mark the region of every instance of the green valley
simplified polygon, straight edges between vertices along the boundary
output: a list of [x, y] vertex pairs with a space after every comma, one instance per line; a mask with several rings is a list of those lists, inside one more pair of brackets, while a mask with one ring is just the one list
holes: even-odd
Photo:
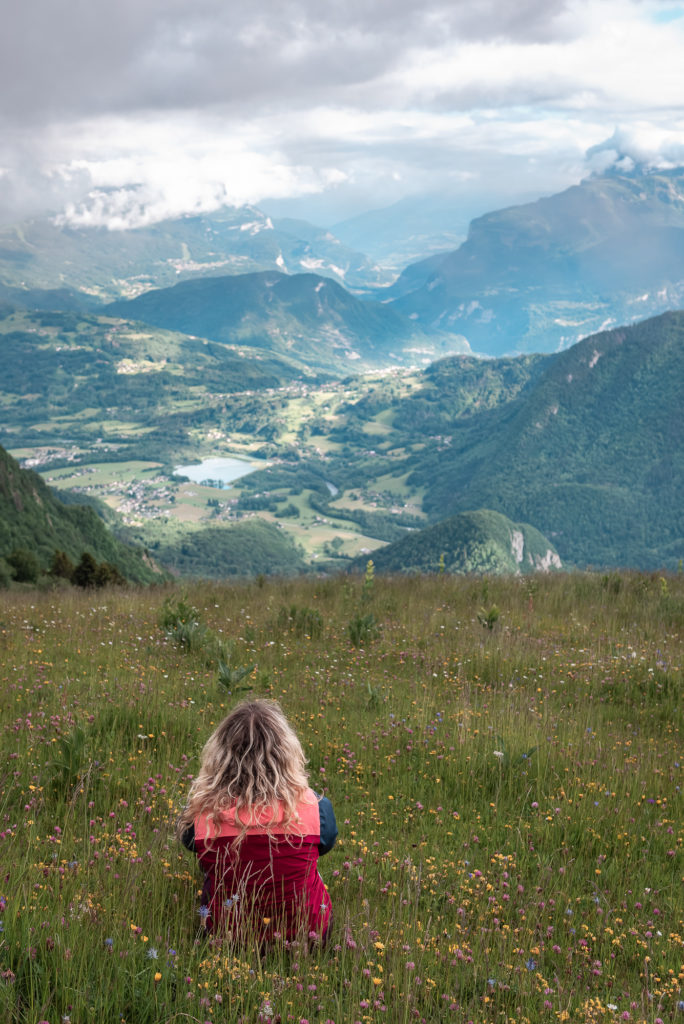
[[[118, 517], [120, 535], [136, 541], [176, 571], [215, 575], [218, 549], [199, 535], [258, 521], [294, 543], [273, 561], [280, 568], [335, 571], [460, 513], [486, 508], [538, 529], [565, 565], [676, 567], [682, 555], [683, 431], [679, 385], [684, 347], [684, 314], [676, 313], [586, 339], [563, 353], [488, 360], [454, 355], [424, 369], [383, 369], [357, 376], [304, 375], [302, 368], [269, 351], [226, 345], [110, 317], [14, 312], [0, 322], [0, 341], [8, 370], [0, 389], [4, 445], [56, 488], [107, 505]], [[222, 490], [173, 476], [176, 466], [222, 456], [255, 460], [255, 470]], [[225, 565], [235, 566], [233, 554], [226, 550]]]

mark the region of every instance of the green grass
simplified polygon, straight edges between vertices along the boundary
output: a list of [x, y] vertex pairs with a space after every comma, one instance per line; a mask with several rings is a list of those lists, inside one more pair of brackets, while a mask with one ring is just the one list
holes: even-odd
[[[8, 1024], [97, 1020], [105, 1024], [160, 1024], [172, 1021], [314, 1021], [649, 1022], [682, 1020], [683, 976], [682, 662], [684, 578], [613, 573], [518, 580], [458, 578], [292, 580], [174, 588], [89, 593], [0, 592], [0, 673], [3, 688], [0, 811], [0, 1018]], [[256, 666], [248, 680], [254, 692], [279, 698], [304, 742], [313, 786], [332, 797], [341, 833], [335, 850], [319, 863], [335, 909], [331, 941], [326, 950], [274, 949], [265, 954], [206, 939], [197, 913], [199, 880], [194, 859], [171, 836], [206, 737], [235, 699], [217, 684], [216, 642], [230, 652], [230, 667]], [[166, 599], [193, 605], [211, 646], [188, 650], [175, 644], [157, 624]], [[293, 608], [314, 612], [322, 628], [314, 636], [292, 630]], [[365, 647], [351, 645], [349, 623], [370, 615], [375, 623]], [[502, 615], [490, 631], [478, 622], [479, 610], [496, 605]]]

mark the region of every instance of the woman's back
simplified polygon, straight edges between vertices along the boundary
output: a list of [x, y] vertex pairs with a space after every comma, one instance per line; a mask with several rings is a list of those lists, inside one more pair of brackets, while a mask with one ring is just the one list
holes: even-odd
[[204, 815], [195, 819], [194, 848], [206, 877], [201, 903], [208, 908], [207, 927], [233, 930], [242, 923], [242, 928], [254, 929], [260, 940], [279, 934], [289, 939], [302, 932], [323, 935], [329, 924], [330, 900], [317, 868], [321, 838], [321, 821], [318, 798], [309, 788], [297, 807], [296, 819], [285, 823], [286, 815], [283, 807], [240, 816], [237, 820], [235, 806], [222, 813], [216, 825]]
[[303, 932], [324, 937], [330, 922], [330, 900], [317, 868], [318, 857], [333, 847], [337, 832], [332, 806], [327, 798], [320, 798], [309, 788], [301, 744], [277, 702], [257, 699], [238, 705], [218, 726], [204, 747], [200, 769], [178, 823], [178, 832], [184, 844], [196, 853], [205, 876], [200, 912], [208, 929], [239, 930], [246, 938], [253, 934], [261, 941], [279, 935], [289, 939]]

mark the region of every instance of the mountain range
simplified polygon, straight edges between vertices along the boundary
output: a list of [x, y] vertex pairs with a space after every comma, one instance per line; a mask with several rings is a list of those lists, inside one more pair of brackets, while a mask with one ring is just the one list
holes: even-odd
[[0, 284], [22, 291], [67, 289], [78, 293], [85, 306], [122, 297], [130, 298], [152, 288], [167, 287], [178, 281], [208, 275], [237, 274], [269, 269], [293, 273], [317, 272], [355, 289], [388, 283], [394, 277], [360, 254], [346, 247], [326, 229], [290, 219], [273, 220], [256, 207], [225, 207], [213, 214], [186, 216], [135, 229], [109, 229], [105, 227], [75, 226], [58, 217], [36, 219], [0, 229]]
[[[541, 546], [568, 565], [676, 567], [683, 554], [684, 432], [681, 395], [684, 378], [684, 312], [639, 319], [638, 315], [679, 303], [684, 292], [684, 171], [635, 171], [595, 176], [558, 195], [475, 219], [462, 246], [406, 267], [393, 285], [380, 287], [375, 265], [325, 231], [300, 221], [270, 219], [254, 208], [230, 209], [129, 231], [77, 228], [54, 219], [0, 231], [1, 442], [16, 451], [54, 448], [42, 462], [153, 462], [165, 515], [173, 517], [175, 493], [162, 483], [177, 462], [219, 453], [271, 461], [270, 467], [241, 479], [234, 509], [212, 497], [197, 496], [177, 537], [154, 536], [155, 547], [188, 571], [198, 571], [221, 545], [181, 536], [188, 523], [231, 531], [243, 512], [259, 514], [268, 526], [277, 564], [294, 570], [324, 554], [339, 568], [359, 553], [390, 541], [387, 566], [424, 567], [450, 550], [454, 572], [459, 569], [452, 529], [475, 528], [459, 516], [483, 515], [500, 554], [523, 527], [502, 525], [495, 514], [540, 530]], [[578, 336], [618, 318], [627, 325]], [[232, 566], [236, 544], [226, 538], [225, 558]], [[146, 545], [150, 532], [143, 521], [139, 539]], [[416, 226], [406, 221], [407, 245]], [[293, 537], [308, 549], [287, 547]], [[483, 560], [466, 552], [468, 565]]]
[[[329, 278], [367, 302], [410, 321], [417, 336], [436, 337], [436, 351], [446, 351], [444, 338], [452, 337], [451, 349], [465, 344], [483, 355], [557, 351], [598, 330], [642, 319], [679, 306], [684, 300], [684, 169], [652, 170], [636, 166], [631, 172], [610, 171], [587, 179], [561, 193], [478, 217], [471, 222], [465, 242], [458, 244], [465, 230], [463, 215], [437, 197], [418, 197], [326, 228], [289, 218], [271, 218], [256, 207], [226, 207], [212, 214], [182, 217], [135, 229], [74, 226], [63, 217], [33, 220], [0, 230], [0, 300], [20, 308], [85, 309], [205, 277], [244, 276], [244, 289], [255, 299], [255, 274], [266, 271]], [[224, 341], [245, 311], [237, 286], [232, 294], [233, 310], [224, 295], [222, 335]], [[315, 318], [301, 327], [307, 347], [316, 348], [319, 324]], [[373, 253], [370, 258], [357, 249], [361, 245]], [[384, 346], [390, 364], [392, 346]], [[255, 300], [263, 309], [264, 295]]]

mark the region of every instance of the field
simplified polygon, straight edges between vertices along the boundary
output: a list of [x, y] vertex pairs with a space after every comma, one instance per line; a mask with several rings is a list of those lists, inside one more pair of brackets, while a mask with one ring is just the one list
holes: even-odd
[[[100, 500], [121, 514], [123, 523], [134, 528], [137, 541], [151, 547], [160, 539], [166, 542], [181, 539], [191, 530], [206, 526], [231, 527], [240, 516], [234, 507], [243, 493], [248, 493], [239, 479], [229, 488], [221, 489], [190, 482], [181, 482], [166, 474], [159, 463], [141, 461], [92, 463], [44, 470], [41, 475], [49, 485], [57, 490], [75, 491]], [[270, 522], [280, 522], [283, 529], [300, 545], [306, 559], [311, 564], [330, 553], [328, 546], [337, 536], [341, 540], [335, 552], [353, 558], [365, 551], [369, 552], [383, 543], [366, 534], [357, 526], [335, 516], [335, 508], [371, 511], [386, 507], [415, 514], [420, 512], [419, 507], [405, 503], [405, 487], [398, 484], [399, 506], [392, 506], [391, 480], [382, 478], [382, 492], [365, 492], [329, 505], [327, 516], [323, 516], [309, 503], [310, 491], [304, 489], [297, 496], [285, 487], [268, 492], [282, 508], [292, 503], [299, 512], [295, 519], [278, 519], [269, 511], [252, 511], [248, 515]], [[15, 454], [20, 458], [36, 454], [24, 448]]]
[[[0, 826], [0, 1019], [8, 1024], [161, 1024], [167, 1022], [346, 1024], [374, 1022], [684, 1022], [682, 635], [684, 576], [582, 574], [520, 579], [451, 578], [366, 578], [312, 579], [140, 590], [0, 592], [0, 675], [2, 679], [2, 822]], [[174, 821], [197, 767], [201, 745], [228, 708], [248, 692], [278, 697], [303, 739], [313, 786], [331, 797], [341, 832], [335, 849], [319, 863], [334, 906], [333, 932], [327, 948], [273, 948], [265, 954], [209, 939], [203, 931], [196, 864], [173, 838]], [[219, 684], [218, 655], [234, 681], [232, 693]]]

